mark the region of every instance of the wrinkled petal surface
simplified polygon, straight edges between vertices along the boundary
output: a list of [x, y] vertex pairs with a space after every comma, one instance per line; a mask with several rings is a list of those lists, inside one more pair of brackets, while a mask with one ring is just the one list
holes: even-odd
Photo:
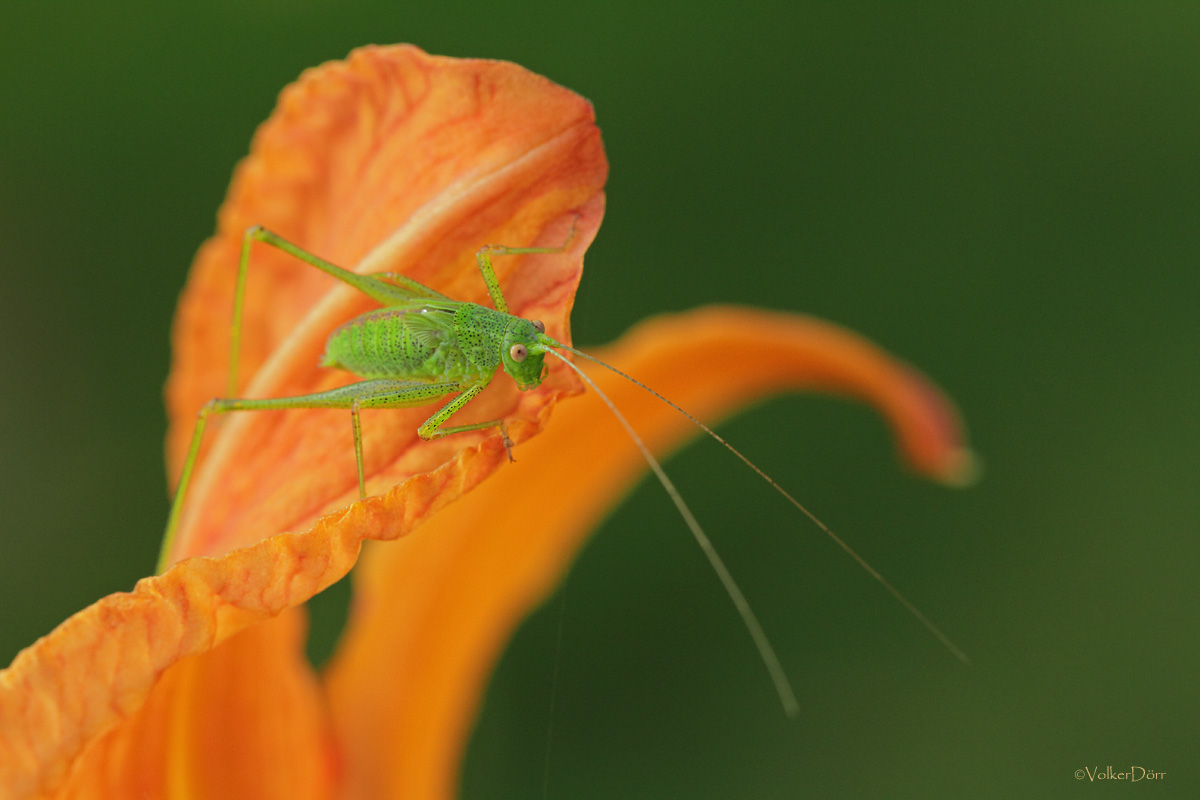
[[[277, 536], [218, 558], [190, 558], [159, 576], [143, 579], [132, 593], [112, 594], [72, 617], [25, 651], [0, 676], [0, 797], [15, 798], [51, 796], [71, 774], [71, 791], [79, 796], [128, 797], [133, 787], [175, 787], [187, 798], [207, 784], [189, 781], [207, 771], [210, 781], [231, 774], [225, 756], [242, 746], [268, 750], [256, 733], [285, 738], [260, 765], [275, 790], [256, 793], [256, 780], [225, 797], [285, 797], [300, 760], [319, 788], [337, 754], [327, 747], [309, 667], [297, 660], [295, 629], [260, 624], [302, 603], [343, 576], [352, 568], [364, 538], [394, 538], [406, 533], [492, 472], [506, 458], [500, 442], [486, 441], [478, 448], [467, 448], [442, 467], [322, 519], [305, 533]], [[266, 688], [277, 703], [245, 706], [255, 686]], [[218, 731], [213, 724], [223, 718], [240, 723]], [[244, 687], [221, 686], [226, 679], [252, 681]], [[227, 642], [245, 630], [251, 639]], [[245, 714], [259, 714], [253, 722], [240, 721]], [[156, 697], [145, 705], [153, 687]]]
[[[337, 736], [345, 743], [349, 798], [456, 797], [459, 767], [489, 673], [519, 622], [553, 590], [591, 529], [647, 468], [620, 425], [598, 398], [588, 395], [560, 405], [548, 430], [521, 448], [518, 463], [501, 470], [478, 489], [427, 522], [416, 536], [369, 550], [356, 574], [353, 616], [326, 679]], [[643, 323], [614, 347], [596, 351], [596, 356], [630, 373], [705, 420], [716, 420], [782, 389], [829, 391], [865, 399], [886, 415], [905, 460], [932, 478], [955, 481], [969, 462], [956, 412], [942, 394], [918, 373], [847, 330], [811, 318], [730, 308], [714, 308]], [[600, 368], [588, 370], [657, 454], [667, 453], [699, 432], [689, 421], [644, 391]], [[531, 498], [537, 514], [512, 513], [513, 497]]]
[[141, 710], [128, 721], [97, 737], [73, 767], [59, 798], [189, 797], [256, 798], [263, 800], [316, 800], [333, 796], [338, 762], [318, 684], [304, 654], [306, 627], [304, 610], [294, 608], [235, 635], [212, 651], [183, 659], [163, 673]]

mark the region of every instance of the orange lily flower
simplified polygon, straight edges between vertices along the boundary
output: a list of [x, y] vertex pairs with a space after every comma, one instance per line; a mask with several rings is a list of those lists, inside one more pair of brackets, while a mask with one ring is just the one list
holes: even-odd
[[[232, 415], [211, 432], [167, 571], [89, 606], [23, 652], [0, 675], [0, 797], [443, 798], [456, 794], [458, 769], [488, 674], [519, 620], [551, 592], [592, 526], [646, 467], [613, 418], [591, 395], [554, 407], [581, 389], [568, 370], [553, 367], [542, 387], [522, 394], [503, 376], [469, 406], [470, 419], [508, 418], [521, 463], [509, 466], [498, 435], [484, 430], [424, 443], [414, 434], [429, 408], [363, 413], [368, 499], [359, 502], [347, 414], [312, 410]], [[569, 314], [586, 250], [601, 221], [607, 162], [587, 101], [512, 64], [431, 57], [412, 47], [370, 47], [311, 71], [287, 89], [236, 174], [215, 235], [200, 251], [176, 318], [176, 362], [168, 387], [170, 472], [177, 476], [197, 409], [224, 386], [233, 279], [244, 229], [258, 223], [331, 260], [364, 271], [399, 271], [458, 299], [481, 301], [486, 297], [472, 254], [483, 243], [558, 245], [574, 223], [576, 232], [566, 253], [496, 260], [513, 313], [544, 320], [552, 337], [569, 342]], [[712, 308], [646, 323], [597, 356], [638, 376], [703, 419], [715, 420], [773, 391], [815, 388], [865, 398], [887, 416], [909, 465], [931, 477], [954, 482], [968, 466], [953, 406], [922, 377], [849, 332], [809, 318], [731, 308]], [[250, 271], [242, 356], [245, 396], [277, 396], [327, 389], [346, 377], [317, 367], [324, 335], [370, 302], [282, 253], [256, 247]], [[353, 612], [334, 660], [318, 675], [303, 657], [304, 602], [346, 574], [357, 563]], [[596, 378], [659, 454], [697, 433], [685, 419], [637, 388], [601, 373]], [[539, 500], [537, 520], [499, 512], [518, 488]], [[361, 551], [364, 540], [398, 540]]]

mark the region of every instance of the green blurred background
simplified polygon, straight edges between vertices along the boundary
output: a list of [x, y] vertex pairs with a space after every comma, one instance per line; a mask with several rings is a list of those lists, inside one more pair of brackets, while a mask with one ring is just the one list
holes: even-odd
[[[667, 465], [746, 589], [800, 694], [801, 718], [784, 719], [761, 664], [717, 582], [657, 485], [643, 484], [584, 551], [568, 583], [550, 753], [548, 797], [933, 797], [1198, 796], [1200, 439], [1197, 433], [1200, 259], [1200, 4], [1008, 2], [990, 10], [957, 3], [507, 3], [495, 6], [225, 2], [187, 8], [148, 2], [6, 3], [0, 15], [0, 663], [102, 594], [127, 589], [151, 570], [167, 506], [161, 455], [169, 318], [195, 248], [210, 233], [232, 169], [281, 88], [305, 69], [368, 42], [411, 41], [434, 53], [512, 59], [592, 99], [612, 162], [607, 217], [590, 255], [573, 322], [578, 343], [604, 343], [650, 314], [721, 301], [814, 313], [858, 330], [923, 369], [958, 399], [987, 470], [977, 488], [955, 492], [918, 481], [897, 468], [883, 422], [861, 407], [814, 396], [776, 399], [723, 426], [722, 431], [841, 533], [975, 659], [964, 668], [825, 538], [712, 443], [696, 443]], [[560, 604], [553, 600], [521, 629], [495, 676], [465, 765], [464, 798], [541, 797]], [[1164, 781], [1096, 787], [1074, 771], [1108, 764], [1166, 772]], [[329, 652], [344, 587], [320, 604], [314, 653]]]

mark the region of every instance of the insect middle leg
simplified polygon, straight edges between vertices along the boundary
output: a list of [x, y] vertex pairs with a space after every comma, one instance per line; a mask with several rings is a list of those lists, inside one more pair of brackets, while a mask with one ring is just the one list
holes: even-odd
[[213, 398], [200, 410], [168, 518], [158, 562], [158, 573], [167, 567], [182, 510], [209, 416], [234, 411], [309, 408], [347, 409], [351, 411], [360, 496], [365, 498], [365, 484], [359, 415], [359, 410], [368, 408], [387, 409], [422, 406], [453, 392], [461, 392], [432, 415], [418, 428], [418, 435], [427, 440], [455, 433], [494, 427], [500, 428], [511, 461], [511, 443], [502, 420], [447, 427], [443, 424], [486, 387], [491, 380], [489, 376], [469, 382], [427, 382], [380, 379], [366, 380], [323, 392], [289, 397], [252, 399], [240, 398]]

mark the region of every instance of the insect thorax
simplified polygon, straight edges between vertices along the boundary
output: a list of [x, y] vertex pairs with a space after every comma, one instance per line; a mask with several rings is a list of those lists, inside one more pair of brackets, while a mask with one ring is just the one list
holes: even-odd
[[460, 303], [454, 314], [454, 329], [457, 339], [458, 346], [473, 365], [489, 373], [501, 364], [500, 352], [507, 327], [514, 318], [510, 315], [473, 303]]

